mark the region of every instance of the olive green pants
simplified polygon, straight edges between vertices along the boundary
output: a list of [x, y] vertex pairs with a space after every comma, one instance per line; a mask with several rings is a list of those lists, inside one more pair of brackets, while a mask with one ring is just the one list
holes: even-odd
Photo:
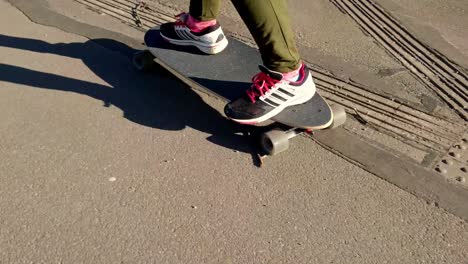
[[[272, 70], [284, 73], [297, 69], [300, 64], [300, 57], [295, 42], [290, 19], [288, 12], [286, 0], [231, 0], [259, 47], [260, 52], [264, 65]], [[189, 14], [196, 19], [203, 21], [215, 19], [219, 13], [221, 0], [191, 0]]]

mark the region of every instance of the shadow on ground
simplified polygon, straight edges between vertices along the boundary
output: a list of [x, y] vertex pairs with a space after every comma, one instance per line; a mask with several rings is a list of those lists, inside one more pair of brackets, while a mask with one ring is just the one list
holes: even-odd
[[[0, 80], [45, 89], [58, 90], [83, 94], [102, 101], [104, 108], [113, 105], [122, 110], [126, 119], [141, 125], [164, 130], [175, 131], [190, 127], [212, 135], [206, 139], [211, 142], [230, 149], [252, 154], [255, 165], [259, 165], [256, 155], [258, 149], [253, 143], [261, 129], [237, 125], [223, 117], [218, 111], [207, 105], [197, 93], [183, 85], [173, 78], [167, 78], [173, 76], [162, 68], [157, 68], [155, 73], [147, 74], [136, 71], [131, 64], [131, 58], [136, 50], [120, 42], [109, 39], [95, 39], [82, 43], [63, 43], [53, 44], [40, 40], [0, 35], [0, 46], [37, 52], [54, 54], [79, 59], [98, 76], [112, 87], [104, 85], [0, 63]], [[120, 56], [123, 54], [128, 60], [113, 59], [112, 55]], [[118, 53], [103, 52], [102, 47]]]

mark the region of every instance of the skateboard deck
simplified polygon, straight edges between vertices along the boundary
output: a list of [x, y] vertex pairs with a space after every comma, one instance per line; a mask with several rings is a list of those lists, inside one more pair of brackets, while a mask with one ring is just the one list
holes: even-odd
[[[257, 49], [251, 47], [237, 40], [228, 37], [229, 43], [228, 47], [220, 54], [212, 55], [204, 54], [195, 47], [187, 46], [177, 46], [169, 43], [161, 37], [159, 28], [155, 27], [146, 32], [144, 40], [149, 51], [157, 58], [157, 62], [172, 72], [185, 77], [200, 88], [227, 101], [235, 100], [244, 94], [246, 90], [250, 88], [252, 76], [259, 71], [258, 65], [262, 63], [260, 55]], [[270, 120], [292, 127], [308, 129], [323, 129], [329, 127], [333, 122], [333, 111], [323, 97], [316, 93], [313, 98], [306, 103], [299, 105], [288, 107], [279, 114]]]

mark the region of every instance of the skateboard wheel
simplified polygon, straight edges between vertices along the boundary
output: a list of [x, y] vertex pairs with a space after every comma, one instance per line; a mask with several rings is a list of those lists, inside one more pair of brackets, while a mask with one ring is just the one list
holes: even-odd
[[331, 107], [333, 114], [333, 121], [329, 128], [332, 129], [338, 127], [342, 125], [346, 122], [346, 118], [347, 118], [345, 109], [343, 106], [339, 105], [332, 105]]
[[153, 54], [147, 50], [143, 50], [145, 51], [140, 51], [135, 53], [133, 56], [133, 64], [136, 69], [140, 71], [147, 71], [151, 69], [155, 64], [154, 58], [155, 60], [155, 58]]
[[285, 131], [279, 130], [275, 129], [277, 130], [273, 130], [263, 133], [261, 136], [261, 146], [266, 153], [267, 154], [272, 156], [287, 150], [289, 147], [289, 139], [288, 135]]

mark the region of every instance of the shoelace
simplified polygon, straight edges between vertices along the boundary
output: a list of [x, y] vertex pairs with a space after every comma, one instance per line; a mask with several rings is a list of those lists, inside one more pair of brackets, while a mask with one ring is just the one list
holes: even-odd
[[258, 97], [266, 95], [264, 94], [269, 91], [275, 84], [279, 82], [279, 80], [274, 79], [269, 76], [263, 72], [261, 72], [257, 74], [252, 78], [252, 83], [253, 83], [251, 87], [247, 92], [248, 97], [251, 99], [252, 103], [255, 103]]

